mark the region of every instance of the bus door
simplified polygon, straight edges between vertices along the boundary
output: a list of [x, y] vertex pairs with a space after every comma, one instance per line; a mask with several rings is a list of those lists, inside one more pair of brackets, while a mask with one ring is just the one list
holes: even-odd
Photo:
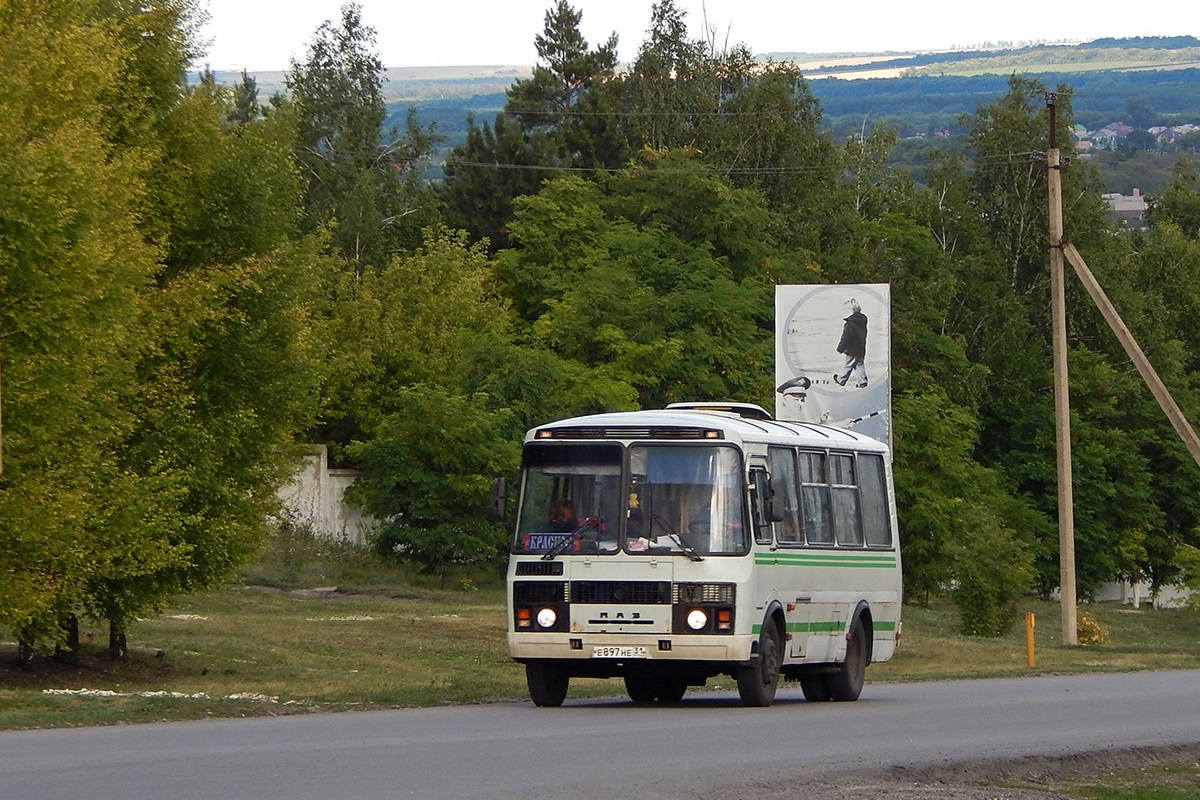
[[777, 519], [773, 520], [774, 541], [772, 549], [778, 596], [783, 605], [787, 622], [787, 652], [791, 658], [803, 658], [807, 656], [809, 630], [812, 618], [813, 590], [803, 577], [809, 572], [804, 565], [803, 558], [805, 541], [802, 521], [799, 484], [795, 449], [787, 447], [770, 447], [769, 462]]
[[807, 661], [822, 662], [839, 658], [851, 609], [847, 597], [860, 588], [854, 566], [856, 553], [863, 549], [863, 532], [858, 500], [855, 454], [849, 452], [799, 450], [798, 455], [802, 514], [809, 567], [803, 571], [809, 576], [807, 582], [811, 597]]
[[[788, 566], [777, 557], [778, 552], [775, 542], [775, 527], [780, 523], [774, 519], [780, 512], [775, 479], [769, 471], [767, 459], [757, 456], [750, 459], [749, 485], [751, 498], [751, 519], [756, 545], [753, 573], [750, 583], [754, 588], [756, 611], [761, 617], [771, 600], [778, 600], [785, 605], [786, 624], [783, 632], [785, 640], [790, 639], [793, 625], [792, 611], [787, 605]], [[754, 624], [760, 624], [762, 619], [754, 619]]]

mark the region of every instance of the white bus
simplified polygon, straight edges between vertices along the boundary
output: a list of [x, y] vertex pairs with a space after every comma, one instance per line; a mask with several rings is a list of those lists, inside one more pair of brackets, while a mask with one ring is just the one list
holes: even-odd
[[892, 658], [901, 634], [901, 568], [889, 455], [886, 445], [846, 429], [774, 420], [757, 405], [690, 403], [653, 411], [599, 414], [557, 421], [530, 430], [524, 443], [518, 512], [508, 571], [508, 646], [510, 655], [525, 666], [530, 697], [537, 706], [561, 706], [572, 677], [621, 678], [634, 702], [678, 702], [690, 686], [703, 686], [708, 678], [724, 674], [735, 677], [744, 706], [770, 706], [781, 678], [798, 680], [807, 701], [857, 700], [868, 663]]

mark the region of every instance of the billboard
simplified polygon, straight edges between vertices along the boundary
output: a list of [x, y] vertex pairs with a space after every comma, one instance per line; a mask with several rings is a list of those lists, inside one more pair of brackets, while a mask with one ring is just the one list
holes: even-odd
[[819, 423], [848, 428], [890, 444], [890, 287], [886, 284], [861, 284], [853, 285], [782, 285], [776, 287], [776, 418]]

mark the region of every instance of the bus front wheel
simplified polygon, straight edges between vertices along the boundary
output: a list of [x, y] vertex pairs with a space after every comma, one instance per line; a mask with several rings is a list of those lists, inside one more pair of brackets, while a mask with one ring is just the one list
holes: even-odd
[[755, 707], [770, 706], [773, 702], [779, 682], [781, 662], [780, 635], [776, 624], [772, 621], [767, 621], [764, 625], [760, 635], [758, 657], [755, 663], [738, 666], [736, 675], [740, 699], [744, 706]]
[[631, 700], [636, 703], [652, 703], [656, 698], [656, 692], [657, 686], [655, 681], [649, 678], [642, 676], [625, 676], [624, 681], [627, 693]]
[[656, 700], [669, 704], [680, 702], [686, 693], [688, 687], [687, 683], [667, 678], [650, 678], [642, 676], [626, 676], [624, 680], [627, 693], [631, 700], [637, 703], [650, 703]]
[[526, 664], [526, 674], [527, 684], [530, 696], [535, 705], [541, 707], [556, 707], [561, 706], [567, 693], [569, 682], [569, 675], [563, 667], [555, 664], [535, 661]]
[[677, 681], [663, 680], [656, 689], [656, 697], [660, 702], [668, 704], [679, 703], [683, 698], [687, 691], [688, 685], [681, 681]]

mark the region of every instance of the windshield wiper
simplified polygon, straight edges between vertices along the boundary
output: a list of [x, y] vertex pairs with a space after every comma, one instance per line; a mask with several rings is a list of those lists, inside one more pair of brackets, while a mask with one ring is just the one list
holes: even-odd
[[673, 526], [660, 516], [652, 513], [650, 516], [652, 523], [655, 521], [660, 522], [661, 526], [667, 529], [667, 535], [672, 538], [679, 547], [688, 558], [693, 561], [700, 561], [705, 560], [682, 536]]
[[678, 533], [671, 534], [671, 536], [689, 559], [693, 561], [704, 561], [703, 557]]
[[597, 519], [589, 518], [561, 541], [546, 553], [542, 555], [541, 560], [553, 561], [555, 557], [568, 549], [577, 542], [582, 540], [583, 535], [589, 528], [600, 534], [600, 528], [601, 520]]

